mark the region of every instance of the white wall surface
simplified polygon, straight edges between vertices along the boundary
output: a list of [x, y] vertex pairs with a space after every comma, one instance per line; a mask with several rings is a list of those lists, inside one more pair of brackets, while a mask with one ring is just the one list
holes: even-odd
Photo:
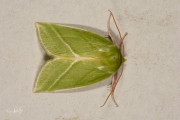
[[[180, 120], [180, 49], [180, 1], [178, 0], [128, 0], [17, 0], [1, 0], [0, 3], [0, 119], [3, 120]], [[73, 90], [69, 92], [55, 93], [33, 93], [32, 90], [35, 78], [37, 73], [44, 61], [44, 53], [39, 43], [36, 35], [35, 22], [39, 21], [48, 22], [74, 24], [93, 27], [103, 31], [107, 31], [107, 20], [109, 15], [108, 8], [113, 12], [119, 27], [122, 33], [129, 32], [125, 40], [125, 55], [126, 61], [123, 75], [118, 85], [115, 93], [115, 97], [120, 107], [116, 107], [111, 99], [107, 103], [102, 109], [100, 107], [109, 93], [107, 86], [110, 82], [110, 79], [98, 84], [79, 90]], [[115, 32], [117, 30], [112, 27]]]

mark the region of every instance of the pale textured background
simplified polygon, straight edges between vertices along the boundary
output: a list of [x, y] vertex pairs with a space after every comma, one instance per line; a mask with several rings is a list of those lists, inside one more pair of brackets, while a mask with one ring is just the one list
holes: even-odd
[[[179, 120], [180, 118], [180, 60], [180, 0], [152, 0], [150, 1], [140, 0], [73, 0], [2, 0], [0, 2], [0, 119], [3, 120]], [[102, 108], [99, 107], [104, 101], [109, 92], [107, 86], [110, 80], [95, 86], [78, 90], [68, 92], [51, 94], [53, 93], [36, 94], [32, 93], [32, 89], [37, 71], [43, 63], [44, 53], [38, 42], [34, 23], [38, 21], [49, 22], [75, 24], [93, 27], [103, 31], [107, 31], [106, 25], [109, 14], [108, 8], [114, 13], [118, 25], [123, 33], [128, 32], [129, 34], [125, 40], [125, 45], [126, 59], [124, 72], [116, 90], [115, 97], [120, 107], [116, 107], [110, 98], [109, 102]], [[16, 108], [22, 107], [23, 110], [21, 114], [17, 113], [9, 113]]]

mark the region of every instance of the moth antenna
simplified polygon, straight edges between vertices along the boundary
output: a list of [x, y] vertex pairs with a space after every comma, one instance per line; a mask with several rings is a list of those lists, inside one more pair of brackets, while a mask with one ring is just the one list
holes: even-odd
[[[120, 39], [120, 43], [118, 47], [118, 48], [122, 50], [122, 53], [121, 53], [124, 58], [124, 45], [123, 40], [126, 36], [128, 34], [127, 31], [123, 37], [122, 37], [121, 33], [118, 27], [113, 14], [109, 9], [110, 15], [108, 21], [107, 27], [108, 25], [108, 31], [109, 35], [114, 43], [115, 43], [112, 37], [112, 35], [110, 29], [110, 19], [112, 15], [112, 17], [114, 22], [119, 34]], [[114, 102], [117, 108], [118, 106], [118, 105], [114, 97], [114, 92], [117, 85], [119, 81], [121, 76], [122, 76], [124, 65], [122, 62], [121, 69], [122, 69], [120, 74], [117, 79], [117, 73], [114, 74], [114, 79], [115, 77], [113, 84], [112, 85], [112, 89], [105, 101], [102, 106], [99, 107], [103, 107], [106, 103], [110, 96], [112, 97], [112, 99]]]
[[[113, 14], [109, 9], [108, 11], [110, 12], [110, 16], [112, 16], [114, 22], [119, 34], [120, 39], [120, 43], [122, 43], [123, 39], [119, 28], [118, 28], [117, 24], [115, 20], [115, 18]], [[109, 17], [109, 22], [108, 20], [109, 24], [109, 29], [110, 27], [110, 18], [112, 17]]]
[[114, 97], [114, 91], [111, 95], [112, 99], [116, 106], [117, 108], [119, 106], [116, 101]]
[[112, 42], [115, 44], [115, 42], [112, 35], [110, 28], [110, 23], [111, 15], [110, 13], [107, 25], [108, 33], [109, 36]]
[[[117, 71], [114, 75], [112, 83], [112, 89], [110, 90], [113, 90], [113, 87], [116, 85], [117, 81]], [[117, 108], [118, 106], [118, 105], [114, 97], [114, 90], [111, 95], [111, 97], [116, 106]]]

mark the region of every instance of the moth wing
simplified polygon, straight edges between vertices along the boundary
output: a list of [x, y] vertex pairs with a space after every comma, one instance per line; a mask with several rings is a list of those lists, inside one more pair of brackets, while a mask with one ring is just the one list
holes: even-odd
[[101, 36], [91, 32], [77, 28], [70, 27], [68, 26], [60, 25], [49, 23], [36, 23], [37, 33], [39, 37], [39, 39], [44, 48], [48, 54], [48, 55], [53, 56], [78, 56], [76, 55], [83, 56], [97, 56], [97, 54], [101, 49], [102, 48], [108, 48], [108, 46], [115, 46], [107, 39]]
[[112, 73], [109, 73], [105, 70], [100, 67], [100, 63], [97, 62], [93, 60], [91, 61], [82, 61], [58, 59], [54, 59], [49, 61], [43, 66], [43, 67], [40, 72], [38, 76], [37, 75], [37, 80], [34, 87], [34, 92], [45, 92], [58, 91], [68, 89], [77, 88], [93, 84], [98, 82], [104, 79], [109, 77]]

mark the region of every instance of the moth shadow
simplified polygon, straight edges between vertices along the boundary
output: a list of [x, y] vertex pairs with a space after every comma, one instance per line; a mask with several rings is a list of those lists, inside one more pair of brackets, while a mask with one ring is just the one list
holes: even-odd
[[[67, 93], [80, 92], [87, 91], [99, 88], [101, 87], [110, 85], [111, 81], [111, 78], [113, 77], [109, 77], [109, 78], [95, 84], [79, 88], [76, 88], [62, 91], [52, 92], [55, 93]], [[103, 31], [99, 29], [87, 26], [75, 24], [68, 24], [62, 23], [64, 24], [56, 23], [57, 24], [62, 25], [69, 26], [82, 29], [87, 30], [91, 32], [95, 33], [108, 39], [111, 41], [110, 36], [109, 38], [108, 32]], [[44, 63], [45, 65], [45, 62], [51, 59], [52, 59], [52, 57], [47, 55], [45, 51], [44, 51], [42, 47], [41, 46], [41, 51], [43, 55], [44, 56], [42, 61], [41, 62], [40, 67], [41, 65], [40, 69], [43, 65]], [[115, 35], [113, 31], [112, 32], [113, 38], [115, 41], [119, 39], [118, 36]]]

